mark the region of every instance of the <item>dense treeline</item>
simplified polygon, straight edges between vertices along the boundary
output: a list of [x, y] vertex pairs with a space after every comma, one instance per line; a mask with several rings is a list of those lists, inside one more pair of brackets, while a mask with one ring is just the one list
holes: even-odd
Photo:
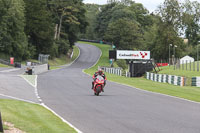
[[[112, 2], [108, 4], [101, 6], [96, 5], [92, 4], [86, 4], [85, 7], [87, 10], [87, 17], [90, 23], [91, 24], [87, 27], [86, 34], [79, 36], [86, 39], [105, 40], [111, 42], [116, 45], [118, 49], [150, 50], [153, 58], [158, 59], [169, 59], [169, 43], [174, 45], [170, 48], [172, 54], [173, 52], [173, 48], [176, 44], [176, 57], [181, 57], [184, 55], [188, 54], [196, 58], [196, 48], [200, 39], [200, 4], [197, 2], [193, 2], [186, 0], [182, 3], [178, 0], [165, 0], [163, 4], [161, 4], [157, 10], [151, 13], [141, 4], [130, 0], [123, 0], [120, 2]], [[184, 43], [183, 38], [188, 38], [188, 43]]]
[[86, 11], [82, 2], [82, 0], [20, 0], [0, 0], [0, 57], [6, 57], [13, 56], [19, 60], [23, 60], [31, 58], [37, 58], [39, 53], [45, 54], [49, 54], [52, 58], [57, 57], [68, 52], [69, 48], [73, 46], [78, 39], [78, 32], [84, 32], [88, 23], [85, 18]]

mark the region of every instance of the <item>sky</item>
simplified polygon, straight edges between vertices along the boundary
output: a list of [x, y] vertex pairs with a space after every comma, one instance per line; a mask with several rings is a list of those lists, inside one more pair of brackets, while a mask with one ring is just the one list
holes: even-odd
[[[138, 3], [142, 3], [145, 8], [146, 8], [151, 12], [155, 11], [159, 5], [163, 3], [165, 1], [163, 0], [133, 0]], [[107, 3], [107, 0], [83, 0], [84, 3], [89, 3], [102, 4], [100, 5], [105, 4]], [[196, 1], [200, 2], [200, 0], [196, 0]], [[185, 0], [180, 0], [183, 1]], [[191, 0], [193, 1], [195, 0], [193, 0]]]

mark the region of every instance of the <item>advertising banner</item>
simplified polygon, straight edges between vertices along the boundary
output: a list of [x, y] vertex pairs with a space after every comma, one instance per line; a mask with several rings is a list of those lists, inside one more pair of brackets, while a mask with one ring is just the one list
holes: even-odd
[[150, 58], [150, 51], [137, 51], [123, 50], [117, 50], [117, 59], [136, 59], [145, 60], [149, 60]]

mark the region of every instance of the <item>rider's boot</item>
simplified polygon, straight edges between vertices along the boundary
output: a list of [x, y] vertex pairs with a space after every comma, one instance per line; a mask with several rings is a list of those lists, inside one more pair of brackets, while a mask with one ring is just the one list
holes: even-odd
[[102, 88], [102, 92], [104, 92], [104, 85]]
[[92, 81], [92, 89], [91, 87], [92, 91], [94, 87], [94, 83]]

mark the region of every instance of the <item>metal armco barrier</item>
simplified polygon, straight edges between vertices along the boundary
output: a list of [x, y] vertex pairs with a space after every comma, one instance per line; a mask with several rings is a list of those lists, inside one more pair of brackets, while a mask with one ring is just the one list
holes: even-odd
[[3, 133], [4, 132], [3, 129], [3, 125], [1, 115], [1, 111], [0, 113], [0, 132]]
[[100, 69], [100, 68], [105, 72], [112, 74], [119, 75], [117, 76], [122, 76], [122, 68], [117, 68], [107, 67], [103, 67], [99, 66], [98, 69]]
[[160, 74], [156, 74], [148, 72], [146, 72], [146, 78], [148, 79], [156, 82], [167, 83], [174, 85], [181, 86], [185, 86], [185, 84], [186, 78], [184, 77], [176, 76], [172, 75]]

